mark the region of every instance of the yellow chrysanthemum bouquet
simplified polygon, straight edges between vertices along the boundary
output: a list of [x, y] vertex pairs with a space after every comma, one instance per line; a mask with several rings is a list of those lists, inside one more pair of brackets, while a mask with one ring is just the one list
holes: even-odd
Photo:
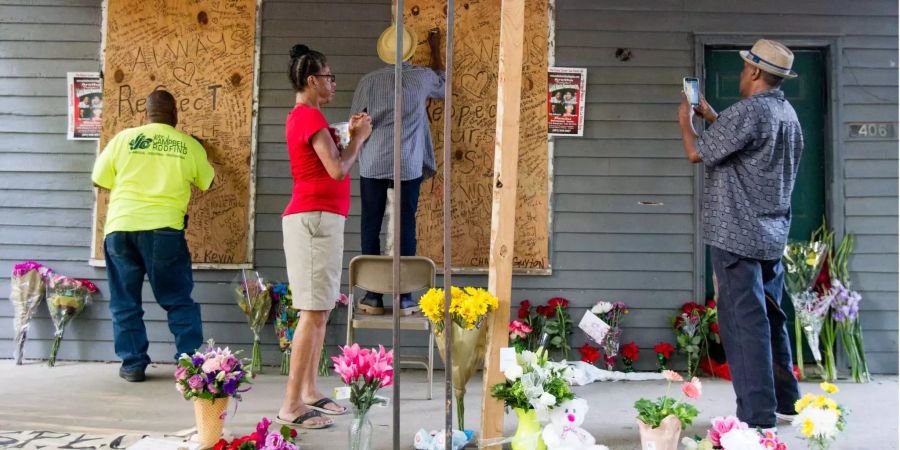
[[[498, 308], [498, 299], [483, 288], [470, 287], [460, 288], [453, 286], [451, 290], [451, 300], [450, 311], [453, 322], [466, 330], [478, 329], [488, 314]], [[442, 331], [444, 326], [445, 293], [443, 289], [432, 288], [422, 296], [419, 303], [422, 311], [431, 322], [437, 332]]]
[[805, 395], [795, 403], [795, 408], [798, 413], [791, 424], [808, 440], [809, 448], [817, 450], [826, 450], [837, 437], [837, 434], [845, 428], [847, 411], [827, 394], [833, 394], [839, 391], [837, 387], [831, 383], [823, 382], [819, 387], [826, 393], [822, 394], [813, 394], [809, 393]]
[[[486, 332], [488, 327], [484, 326], [487, 316], [498, 308], [498, 299], [483, 288], [467, 287], [463, 288], [451, 287], [451, 297], [450, 312], [452, 320], [449, 331], [450, 335], [452, 358], [450, 365], [452, 376], [452, 382], [457, 402], [457, 420], [459, 429], [464, 430], [464, 397], [466, 390], [466, 384], [476, 369], [482, 364], [486, 348]], [[432, 288], [421, 297], [419, 304], [424, 315], [430, 320], [435, 335], [439, 342], [438, 347], [439, 353], [446, 366], [447, 360], [443, 341], [445, 331], [444, 322], [445, 290]]]

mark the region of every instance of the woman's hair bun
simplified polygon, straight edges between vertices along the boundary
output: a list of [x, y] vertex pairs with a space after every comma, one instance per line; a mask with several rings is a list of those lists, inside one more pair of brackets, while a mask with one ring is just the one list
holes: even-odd
[[310, 49], [305, 45], [301, 44], [297, 44], [292, 47], [290, 53], [291, 58], [298, 58], [309, 53]]

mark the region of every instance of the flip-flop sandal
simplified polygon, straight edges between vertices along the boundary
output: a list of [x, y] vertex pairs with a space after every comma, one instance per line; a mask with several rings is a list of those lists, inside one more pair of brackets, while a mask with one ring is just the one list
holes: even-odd
[[325, 397], [315, 402], [310, 404], [305, 405], [315, 411], [328, 415], [343, 415], [349, 412], [348, 408], [345, 407], [341, 410], [331, 410], [324, 407], [330, 403], [341, 407], [332, 399]]
[[275, 422], [279, 424], [294, 428], [313, 429], [320, 429], [329, 427], [334, 424], [330, 419], [325, 423], [318, 424], [316, 423], [306, 423], [311, 419], [323, 416], [321, 414], [318, 410], [311, 410], [294, 419], [293, 421], [289, 421], [282, 419], [276, 415]]

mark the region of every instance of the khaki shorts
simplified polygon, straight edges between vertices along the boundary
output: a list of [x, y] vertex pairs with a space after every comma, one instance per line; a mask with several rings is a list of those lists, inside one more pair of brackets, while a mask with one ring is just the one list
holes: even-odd
[[293, 298], [293, 307], [297, 309], [321, 311], [333, 309], [340, 294], [340, 284], [342, 267], [344, 240], [343, 235], [346, 217], [334, 213], [317, 211], [292, 214], [282, 218], [284, 244], [288, 277]]

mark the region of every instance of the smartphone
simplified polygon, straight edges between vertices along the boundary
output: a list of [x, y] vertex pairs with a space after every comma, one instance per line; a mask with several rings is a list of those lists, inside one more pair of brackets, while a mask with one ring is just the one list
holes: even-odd
[[695, 106], [700, 104], [700, 94], [699, 79], [691, 77], [687, 77], [683, 79], [683, 89], [686, 96], [690, 104]]

